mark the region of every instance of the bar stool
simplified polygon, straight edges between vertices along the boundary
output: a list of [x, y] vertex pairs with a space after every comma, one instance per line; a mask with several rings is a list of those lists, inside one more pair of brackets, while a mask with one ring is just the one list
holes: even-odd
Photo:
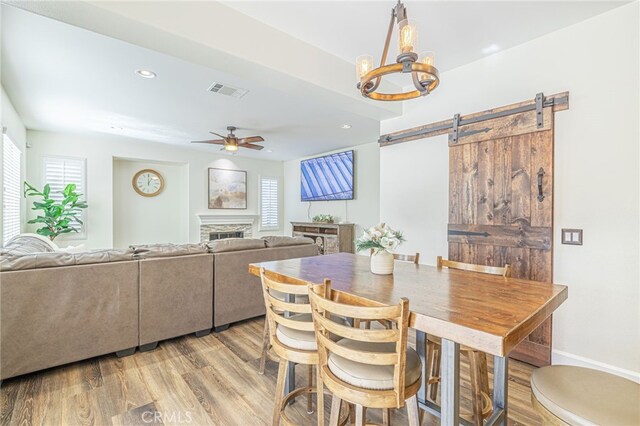
[[[319, 367], [318, 393], [325, 386], [333, 393], [330, 423], [333, 426], [338, 424], [342, 401], [356, 405], [355, 418], [357, 426], [365, 426], [366, 408], [381, 408], [388, 422], [388, 409], [407, 406], [410, 426], [420, 425], [419, 412], [416, 394], [421, 384], [422, 365], [418, 354], [412, 349], [407, 347], [407, 336], [409, 313], [409, 301], [403, 297], [397, 305], [369, 307], [355, 306], [333, 301], [333, 294], [329, 281], [325, 281], [325, 286], [310, 287], [309, 294], [318, 347]], [[389, 321], [392, 329], [360, 329], [342, 325], [331, 320], [331, 315], [375, 321]]]
[[[271, 347], [269, 335], [269, 322], [265, 314], [265, 318], [263, 331], [262, 348], [261, 357], [259, 365], [258, 374], [263, 375], [266, 365], [267, 358], [269, 357], [269, 351]], [[304, 294], [305, 295], [295, 295], [294, 299], [296, 303], [309, 304], [309, 300], [308, 295]], [[281, 292], [274, 290], [270, 290], [270, 294], [277, 299], [284, 302], [286, 299], [287, 295]], [[300, 282], [292, 279], [286, 278], [287, 282], [300, 284]], [[347, 318], [340, 318], [339, 321], [348, 322]], [[310, 316], [309, 317], [309, 321], [311, 321]], [[355, 323], [358, 320], [354, 320]]]
[[[298, 396], [306, 394], [308, 413], [313, 413], [311, 395], [316, 392], [317, 398], [317, 415], [318, 425], [324, 425], [324, 396], [321, 388], [313, 388], [313, 366], [317, 366], [319, 361], [310, 304], [307, 297], [309, 283], [279, 276], [275, 278], [266, 277], [264, 267], [260, 271], [267, 317], [270, 343], [274, 351], [280, 358], [275, 394], [275, 399], [273, 415], [273, 426], [279, 425], [281, 420], [286, 424], [293, 424], [286, 415], [285, 409], [289, 401]], [[308, 366], [308, 382], [307, 386], [296, 389], [284, 396], [286, 376], [289, 362]], [[292, 295], [299, 303], [294, 303], [283, 301], [279, 297], [284, 295], [285, 301], [288, 295]], [[342, 318], [331, 318], [341, 324], [348, 327], [348, 323]], [[307, 303], [301, 303], [306, 299]], [[318, 373], [318, 384], [320, 382]]]
[[544, 367], [534, 370], [531, 377], [532, 403], [537, 412], [542, 416], [544, 424], [561, 425], [640, 425], [640, 385], [630, 380], [597, 370], [571, 366], [557, 365]]
[[[490, 395], [487, 359], [486, 354], [469, 347], [461, 345], [460, 353], [468, 358], [469, 362], [471, 383], [473, 412], [473, 420], [476, 425], [482, 425], [484, 419], [492, 413], [492, 401]], [[440, 337], [427, 335], [427, 369], [428, 373], [427, 382], [430, 399], [435, 402], [437, 398], [438, 388], [440, 380], [440, 365], [441, 341]], [[446, 260], [438, 255], [437, 260], [437, 267], [455, 269], [507, 277], [510, 276], [511, 269], [508, 264], [503, 267], [480, 265]]]
[[[262, 345], [262, 350], [261, 357], [259, 365], [258, 374], [263, 375], [266, 365], [266, 361], [269, 356], [269, 351], [271, 347], [270, 343], [269, 332], [269, 322], [266, 314], [264, 323]], [[271, 289], [270, 293], [271, 295], [281, 301], [286, 301], [286, 294]], [[294, 299], [296, 303], [308, 304], [309, 302], [308, 296], [306, 295], [295, 295]]]

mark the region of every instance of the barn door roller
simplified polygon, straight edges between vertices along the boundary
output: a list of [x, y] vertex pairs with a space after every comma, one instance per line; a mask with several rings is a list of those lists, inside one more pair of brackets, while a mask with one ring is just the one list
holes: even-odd
[[543, 126], [543, 106], [544, 96], [542, 92], [536, 95], [535, 101], [537, 121], [537, 128], [542, 128]]

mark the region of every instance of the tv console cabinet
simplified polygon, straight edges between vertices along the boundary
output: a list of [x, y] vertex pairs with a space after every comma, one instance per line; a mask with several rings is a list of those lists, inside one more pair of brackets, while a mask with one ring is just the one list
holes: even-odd
[[342, 252], [354, 253], [355, 224], [338, 224], [310, 222], [291, 222], [293, 229], [292, 236], [302, 236], [312, 238], [319, 247], [321, 254], [330, 254]]

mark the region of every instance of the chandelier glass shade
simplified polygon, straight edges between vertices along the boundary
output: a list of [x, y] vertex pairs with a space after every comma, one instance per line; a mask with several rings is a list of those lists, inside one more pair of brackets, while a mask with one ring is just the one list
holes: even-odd
[[[404, 5], [399, 0], [398, 3], [392, 10], [391, 18], [380, 64], [378, 68], [373, 68], [373, 57], [369, 55], [361, 55], [356, 60], [356, 69], [357, 87], [363, 96], [376, 100], [387, 101], [399, 101], [411, 99], [426, 95], [435, 89], [439, 83], [439, 73], [435, 66], [435, 57], [433, 52], [423, 52], [419, 56], [416, 52], [417, 42], [417, 28], [408, 21]], [[415, 90], [397, 93], [380, 93], [378, 89], [383, 77], [395, 73], [410, 74]], [[395, 64], [386, 64], [391, 38], [395, 21], [398, 26], [398, 54]]]

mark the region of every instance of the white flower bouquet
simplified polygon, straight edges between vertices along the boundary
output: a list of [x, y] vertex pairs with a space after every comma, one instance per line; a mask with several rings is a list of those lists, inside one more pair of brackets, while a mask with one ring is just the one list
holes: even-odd
[[382, 252], [390, 252], [396, 249], [404, 240], [402, 233], [391, 228], [385, 223], [380, 223], [379, 225], [366, 229], [361, 237], [356, 242], [356, 247], [358, 251], [373, 250], [375, 254]]

